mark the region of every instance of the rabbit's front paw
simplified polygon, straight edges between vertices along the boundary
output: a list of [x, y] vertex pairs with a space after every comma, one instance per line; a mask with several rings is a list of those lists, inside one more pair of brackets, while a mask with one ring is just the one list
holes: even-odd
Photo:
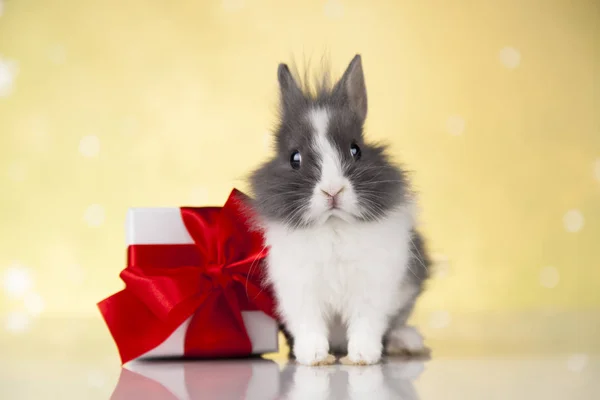
[[343, 364], [364, 365], [378, 364], [381, 359], [382, 349], [382, 345], [380, 340], [375, 339], [368, 337], [356, 336], [358, 337], [351, 337], [348, 346], [348, 356], [343, 359]]
[[335, 363], [336, 359], [333, 355], [329, 354], [329, 344], [326, 336], [308, 335], [306, 336], [300, 336], [296, 338], [294, 346], [294, 352], [297, 362], [304, 365], [314, 366], [323, 365], [330, 365]]

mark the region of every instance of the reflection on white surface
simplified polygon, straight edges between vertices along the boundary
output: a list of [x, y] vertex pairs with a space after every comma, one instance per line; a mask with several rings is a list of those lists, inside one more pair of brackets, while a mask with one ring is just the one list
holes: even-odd
[[382, 400], [392, 399], [405, 400], [417, 400], [419, 397], [412, 382], [424, 371], [424, 361], [413, 360], [409, 361], [388, 361], [384, 364], [369, 366], [352, 366], [338, 365], [316, 368], [289, 364], [282, 372], [282, 399], [299, 400], [308, 399], [315, 400], [342, 399], [357, 400], [361, 399]]
[[111, 400], [146, 399], [150, 398], [158, 400], [167, 399], [187, 400], [200, 399], [275, 399], [279, 391], [279, 368], [277, 364], [271, 361], [259, 359], [249, 360], [193, 361], [180, 362], [176, 361], [142, 361], [129, 363], [126, 367], [122, 368], [118, 383], [112, 396]]
[[131, 363], [122, 369], [118, 383], [111, 398], [112, 400], [141, 399], [171, 400], [216, 399], [240, 399], [255, 400], [278, 399], [301, 400], [349, 399], [353, 400], [364, 399], [390, 399], [415, 400], [419, 398], [412, 382], [420, 375], [424, 368], [423, 361], [389, 361], [384, 364], [366, 367], [337, 365], [325, 367], [307, 367], [289, 363], [282, 369], [275, 362], [258, 359], [251, 360], [197, 361], [180, 362], [176, 361], [151, 361]]

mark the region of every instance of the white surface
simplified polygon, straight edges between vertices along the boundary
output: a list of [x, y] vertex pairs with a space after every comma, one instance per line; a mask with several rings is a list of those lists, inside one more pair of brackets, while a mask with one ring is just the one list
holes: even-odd
[[[186, 229], [179, 208], [133, 208], [128, 211], [126, 222], [126, 241], [128, 246], [134, 244], [194, 244], [193, 240]], [[242, 315], [247, 332], [252, 344], [252, 354], [261, 354], [278, 351], [278, 329], [276, 321], [261, 311], [243, 311]], [[190, 322], [191, 316], [161, 344], [141, 357], [158, 357], [182, 355], [187, 328]]]
[[[464, 400], [496, 399], [527, 400], [597, 399], [600, 392], [600, 381], [596, 378], [600, 372], [600, 360], [597, 356], [586, 358], [586, 366], [576, 372], [570, 371], [563, 355], [547, 355], [539, 357], [483, 357], [471, 359], [445, 359], [428, 361], [391, 359], [382, 364], [364, 367], [336, 365], [325, 367], [308, 367], [287, 363], [280, 371], [276, 364], [251, 360], [228, 362], [213, 362], [189, 364], [173, 363], [144, 365], [134, 371], [164, 385], [179, 399], [244, 399], [329, 400], [334, 399], [363, 400], [417, 400], [421, 399]], [[242, 386], [246, 377], [235, 373], [245, 365], [252, 370], [252, 378], [244, 397], [235, 397], [231, 388]], [[210, 376], [230, 376], [230, 386], [216, 388], [211, 383]], [[186, 386], [182, 378], [185, 367], [188, 381], [193, 380], [196, 384]], [[136, 388], [132, 380], [130, 394]], [[121, 384], [127, 388], [129, 381], [125, 380]]]
[[[424, 362], [394, 359], [381, 366], [363, 367], [334, 366], [314, 368], [301, 368], [283, 359], [283, 354], [276, 356], [281, 367], [270, 384], [260, 385], [261, 379], [252, 379], [245, 395], [226, 397], [231, 393], [227, 385], [236, 386], [247, 383], [240, 365], [229, 361], [153, 362], [160, 370], [149, 378], [159, 382], [176, 379], [170, 370], [184, 369], [188, 380], [185, 390], [193, 399], [224, 400], [263, 399], [267, 400], [316, 399], [347, 400], [353, 392], [355, 399], [378, 400], [392, 399], [399, 400], [583, 400], [600, 399], [600, 339], [596, 329], [600, 324], [600, 310], [594, 309], [583, 313], [568, 312], [539, 315], [535, 313], [453, 313], [453, 322], [445, 330], [429, 329], [425, 334], [426, 343], [432, 350], [432, 360]], [[0, 330], [0, 399], [14, 400], [49, 399], [105, 400], [111, 398], [121, 373], [119, 355], [102, 319], [98, 317], [52, 316], [32, 320], [26, 332], [18, 333]], [[182, 398], [178, 395], [159, 396], [159, 392], [148, 396], [136, 396], [139, 386], [132, 380], [123, 384], [131, 396], [119, 400], [171, 400]], [[253, 366], [255, 359], [235, 360]], [[211, 383], [219, 377], [226, 380], [225, 387], [221, 382]], [[272, 390], [277, 386], [280, 390], [274, 396]], [[304, 398], [303, 393], [314, 393]]]

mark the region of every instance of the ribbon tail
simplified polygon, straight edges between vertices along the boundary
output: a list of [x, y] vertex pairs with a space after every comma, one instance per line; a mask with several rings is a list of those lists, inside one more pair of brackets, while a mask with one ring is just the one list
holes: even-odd
[[235, 291], [231, 285], [228, 288], [224, 290], [223, 295], [229, 306], [229, 310], [232, 312], [232, 316], [235, 320], [236, 325], [241, 333], [242, 331], [246, 343], [249, 348], [248, 354], [251, 353], [251, 349], [252, 345], [245, 326], [241, 311], [242, 309], [239, 299]]
[[215, 291], [203, 302], [190, 322], [185, 341], [185, 355], [195, 357], [246, 356], [252, 354], [252, 345], [244, 325], [241, 311], [234, 294], [229, 293], [227, 288], [224, 292]]
[[173, 331], [177, 326], [171, 326], [160, 319], [154, 314], [135, 296], [125, 289], [99, 302], [97, 305], [118, 348], [122, 364], [139, 357], [161, 344]]

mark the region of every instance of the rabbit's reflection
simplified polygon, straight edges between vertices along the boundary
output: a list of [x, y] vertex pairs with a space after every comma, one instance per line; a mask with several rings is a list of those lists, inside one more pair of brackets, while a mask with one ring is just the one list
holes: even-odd
[[402, 361], [398, 360], [390, 360], [380, 365], [360, 367], [339, 365], [324, 367], [307, 367], [289, 363], [282, 370], [275, 362], [259, 359], [250, 360], [141, 362], [129, 364], [127, 368], [123, 368], [117, 385], [111, 399], [116, 400], [134, 399], [173, 400], [213, 399], [220, 400], [247, 400], [287, 399], [291, 400], [380, 399], [418, 400], [418, 396], [411, 381], [420, 375], [424, 368], [423, 362], [415, 360]]
[[318, 400], [334, 400], [341, 399], [357, 400], [361, 399], [378, 400], [394, 399], [401, 400], [415, 400], [419, 398], [412, 381], [418, 377], [424, 369], [423, 361], [414, 360], [396, 361], [391, 360], [383, 364], [363, 367], [338, 365], [316, 368], [289, 364], [282, 372], [282, 398], [288, 400], [301, 400], [305, 399]]

